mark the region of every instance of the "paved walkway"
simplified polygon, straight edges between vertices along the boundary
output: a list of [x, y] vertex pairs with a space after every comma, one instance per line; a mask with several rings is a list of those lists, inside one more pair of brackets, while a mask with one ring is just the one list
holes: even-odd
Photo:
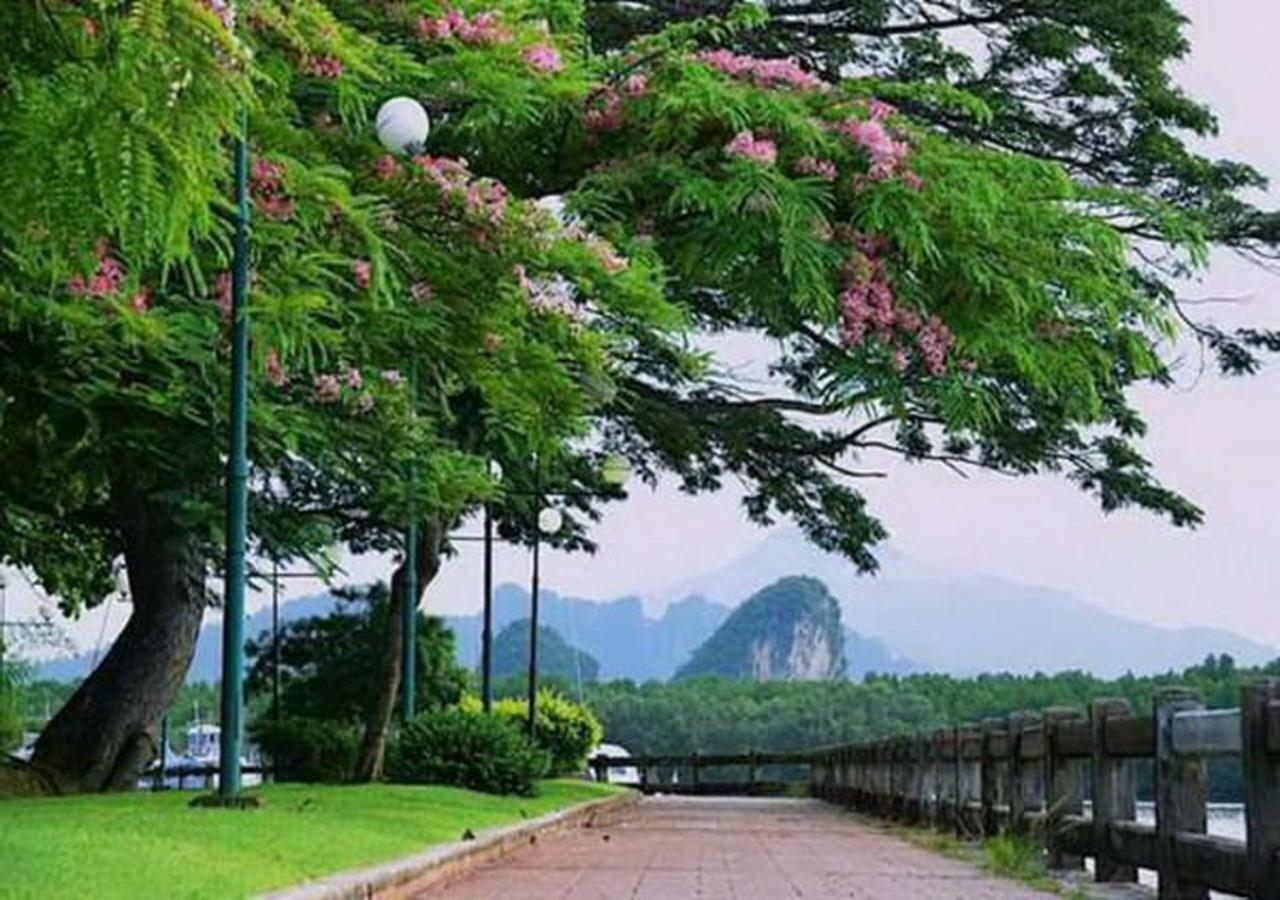
[[1017, 883], [988, 877], [968, 864], [951, 860], [884, 834], [827, 805], [814, 800], [652, 797], [606, 821], [542, 840], [478, 869], [463, 879], [417, 896], [461, 900], [524, 898], [666, 900], [689, 898], [785, 900], [789, 898], [857, 898], [861, 900], [1021, 900], [1046, 896]]

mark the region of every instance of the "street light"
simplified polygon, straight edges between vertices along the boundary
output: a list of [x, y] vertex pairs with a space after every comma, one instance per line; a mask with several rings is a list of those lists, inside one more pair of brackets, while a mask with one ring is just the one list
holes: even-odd
[[[418, 592], [417, 576], [418, 560], [418, 524], [412, 515], [404, 536], [404, 598], [402, 607], [401, 716], [406, 723], [412, 720], [416, 705], [416, 615]], [[375, 117], [375, 131], [380, 143], [391, 153], [412, 156], [421, 153], [425, 146], [430, 127], [428, 114], [421, 104], [412, 98], [400, 96], [391, 99], [382, 104]], [[416, 378], [411, 378], [410, 389], [416, 392]]]
[[[492, 712], [492, 648], [493, 604], [493, 524], [491, 504], [487, 500], [483, 506], [483, 617], [481, 646], [482, 709], [486, 714]], [[488, 465], [489, 477], [496, 482], [501, 482], [503, 475], [502, 465], [496, 460], [490, 459]]]
[[379, 140], [389, 152], [402, 155], [417, 155], [424, 150], [430, 127], [429, 117], [423, 106], [416, 100], [401, 96], [386, 101], [379, 109], [375, 118], [375, 129]]
[[[564, 518], [560, 508], [542, 505], [547, 495], [542, 491], [539, 477], [534, 496], [539, 508], [533, 542], [529, 647], [527, 726], [531, 740], [536, 737], [537, 687], [537, 663], [538, 623], [540, 584], [540, 548], [542, 534], [553, 535], [560, 531], [564, 523]], [[611, 454], [603, 461], [599, 472], [601, 481], [613, 491], [624, 486], [630, 475], [630, 465], [627, 459], [619, 454]], [[557, 496], [593, 496], [593, 492], [566, 492]]]

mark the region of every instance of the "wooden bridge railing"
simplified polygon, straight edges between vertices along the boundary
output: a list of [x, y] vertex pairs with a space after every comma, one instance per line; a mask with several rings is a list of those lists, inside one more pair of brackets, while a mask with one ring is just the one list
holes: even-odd
[[[1140, 867], [1158, 871], [1160, 898], [1207, 900], [1210, 890], [1265, 900], [1280, 900], [1280, 678], [1243, 687], [1240, 709], [1208, 711], [1194, 692], [1172, 688], [1157, 695], [1151, 715], [1135, 715], [1126, 700], [1097, 700], [1085, 712], [1057, 707], [1039, 714], [1021, 713], [927, 733], [822, 749], [809, 756], [812, 794], [874, 815], [952, 830], [963, 836], [990, 836], [1007, 830], [1043, 839], [1053, 867], [1083, 867], [1084, 857], [1093, 857], [1098, 882], [1133, 882]], [[1207, 834], [1208, 758], [1225, 756], [1242, 759], [1246, 840], [1236, 840]], [[1149, 759], [1154, 767], [1155, 825], [1136, 822], [1135, 765]], [[1091, 814], [1086, 814], [1086, 792], [1092, 797]]]
[[[783, 794], [807, 787], [802, 774], [810, 764], [811, 754], [807, 752], [752, 752], [743, 754], [648, 755], [629, 757], [595, 756], [589, 762], [597, 781], [604, 781], [609, 770], [636, 769], [640, 790], [646, 793], [741, 795], [757, 796]], [[801, 777], [795, 780], [760, 777], [771, 773], [760, 770], [780, 766], [801, 767]], [[732, 781], [716, 780], [714, 775], [727, 768], [742, 768], [745, 779]], [[683, 773], [684, 781], [660, 778], [664, 770], [669, 774]]]

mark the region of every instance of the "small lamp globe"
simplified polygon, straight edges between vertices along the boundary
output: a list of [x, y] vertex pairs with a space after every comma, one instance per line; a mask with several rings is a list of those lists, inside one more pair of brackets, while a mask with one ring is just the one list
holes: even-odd
[[425, 147], [430, 128], [430, 122], [426, 110], [416, 99], [400, 96], [384, 102], [376, 114], [375, 127], [379, 142], [392, 154], [412, 156], [421, 153]]

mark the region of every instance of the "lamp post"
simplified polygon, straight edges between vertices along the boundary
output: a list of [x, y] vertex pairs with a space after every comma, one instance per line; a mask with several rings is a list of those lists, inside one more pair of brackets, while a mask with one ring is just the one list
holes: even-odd
[[[405, 723], [413, 718], [416, 707], [416, 615], [418, 595], [418, 522], [412, 514], [404, 535], [404, 564], [402, 617], [401, 696], [401, 717]], [[375, 130], [380, 143], [392, 154], [412, 156], [422, 152], [429, 133], [430, 124], [427, 112], [418, 101], [407, 97], [396, 97], [387, 101], [379, 108], [375, 120]], [[416, 391], [416, 378], [411, 378], [410, 390]]]
[[241, 749], [243, 726], [244, 632], [247, 533], [248, 341], [249, 205], [248, 184], [247, 113], [242, 106], [239, 114], [238, 131], [234, 146], [234, 163], [236, 210], [233, 241], [230, 421], [230, 445], [227, 463], [226, 550], [224, 573], [224, 615], [222, 641], [221, 721], [219, 768], [219, 796], [233, 799], [241, 789]]
[[[540, 583], [540, 547], [542, 534], [553, 535], [559, 532], [563, 525], [563, 516], [558, 508], [543, 505], [547, 496], [599, 496], [591, 492], [564, 492], [556, 494], [547, 494], [541, 490], [540, 470], [535, 479], [535, 501], [538, 509], [536, 526], [533, 539], [528, 673], [527, 724], [530, 739], [536, 738], [537, 691], [538, 687], [537, 656]], [[631, 474], [627, 459], [619, 454], [610, 454], [604, 461], [600, 470], [601, 480], [613, 491], [623, 487]]]
[[[493, 626], [493, 522], [491, 505], [487, 501], [483, 507], [483, 612], [481, 642], [482, 709], [486, 714], [492, 712], [492, 648]], [[495, 460], [489, 460], [489, 474], [496, 482], [502, 479], [502, 466]]]

